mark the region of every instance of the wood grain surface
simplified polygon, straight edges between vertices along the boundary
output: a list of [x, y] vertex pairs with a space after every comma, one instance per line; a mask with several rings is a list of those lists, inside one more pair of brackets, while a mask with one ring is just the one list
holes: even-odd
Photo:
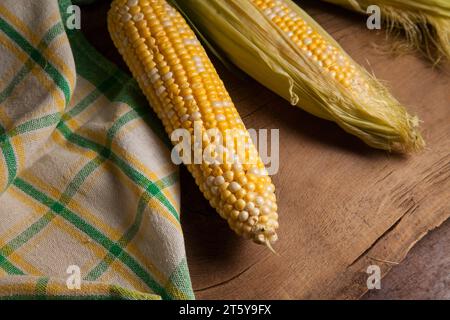
[[[393, 267], [393, 271], [382, 280], [382, 290], [371, 291], [364, 299], [403, 298], [450, 298], [449, 254], [450, 250], [450, 223], [429, 235], [409, 255], [405, 263], [400, 263], [415, 243], [450, 216], [450, 68], [434, 69], [423, 59], [413, 54], [397, 57], [387, 55], [374, 48], [374, 43], [382, 46], [389, 42], [382, 31], [371, 31], [365, 28], [365, 18], [335, 7], [315, 1], [297, 1], [333, 35], [354, 59], [372, 71], [378, 78], [383, 79], [397, 98], [422, 120], [423, 134], [427, 142], [426, 150], [416, 155], [405, 157], [371, 149], [330, 122], [320, 120], [290, 105], [251, 79], [238, 79], [216, 64], [225, 83], [244, 121], [248, 128], [280, 128], [280, 171], [273, 177], [279, 202], [280, 224], [280, 239], [275, 248], [278, 254], [274, 255], [268, 250], [235, 236], [203, 198], [187, 170], [181, 168], [182, 206], [182, 222], [185, 235], [189, 267], [197, 299], [267, 299], [358, 298], [366, 292], [367, 266], [379, 265], [383, 276]], [[82, 31], [98, 50], [126, 70], [108, 37], [105, 20], [108, 2], [82, 7]]]

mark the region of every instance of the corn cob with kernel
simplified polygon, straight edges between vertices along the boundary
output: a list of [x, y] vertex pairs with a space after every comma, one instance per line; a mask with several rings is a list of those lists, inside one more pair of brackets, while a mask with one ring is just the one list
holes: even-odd
[[[257, 243], [269, 245], [277, 240], [278, 216], [274, 187], [254, 146], [250, 141], [250, 137], [222, 82], [203, 48], [193, 32], [180, 14], [164, 0], [113, 0], [108, 16], [108, 28], [114, 43], [123, 57], [157, 115], [162, 121], [169, 136], [177, 129], [183, 128], [189, 131], [193, 148], [201, 148], [201, 153], [210, 148], [213, 161], [205, 161], [199, 164], [191, 163], [186, 164], [203, 194], [236, 233], [252, 239]], [[217, 141], [210, 139], [207, 133], [210, 129], [220, 131], [225, 140], [228, 136], [226, 131], [231, 128], [246, 138], [238, 141], [233, 148], [223, 147], [224, 153], [214, 151], [220, 146]], [[195, 142], [195, 129], [200, 129], [201, 145]], [[239, 152], [240, 144], [245, 142], [246, 148], [244, 152]]]
[[419, 121], [416, 117], [412, 117], [378, 81], [349, 57], [335, 40], [298, 6], [290, 0], [172, 0], [212, 45], [221, 49], [224, 54], [221, 58], [227, 58], [244, 71], [265, 86], [295, 105], [319, 117], [335, 122], [346, 131], [357, 136], [370, 146], [391, 151], [406, 152], [418, 150], [423, 147], [424, 143], [417, 129]]
[[[399, 32], [405, 34], [407, 43], [406, 50], [410, 47], [417, 49], [434, 62], [438, 63], [444, 60], [450, 60], [450, 0], [417, 0], [413, 1], [409, 0], [324, 0], [365, 14], [369, 7], [375, 5], [380, 9], [382, 19], [385, 23], [388, 32], [395, 35]], [[402, 42], [398, 42], [393, 49], [403, 50], [406, 46], [398, 45]]]

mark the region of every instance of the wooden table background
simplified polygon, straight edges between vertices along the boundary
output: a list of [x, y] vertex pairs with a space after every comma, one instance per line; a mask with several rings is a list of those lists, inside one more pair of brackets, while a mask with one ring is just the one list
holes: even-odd
[[[268, 250], [236, 237], [203, 198], [187, 170], [181, 168], [182, 204], [182, 221], [191, 276], [197, 298], [263, 299], [268, 298], [355, 298], [362, 294], [366, 275], [360, 270], [369, 263], [381, 263], [383, 275], [392, 267], [392, 271], [382, 279], [382, 289], [369, 292], [363, 299], [436, 298], [450, 299], [450, 222], [445, 223], [437, 230], [432, 232], [416, 245], [402, 263], [398, 264], [413, 244], [450, 215], [450, 139], [450, 78], [448, 70], [433, 70], [426, 61], [415, 55], [396, 57], [380, 54], [373, 49], [372, 43], [385, 44], [384, 32], [366, 30], [364, 18], [333, 6], [312, 1], [297, 1], [334, 36], [355, 60], [370, 69], [390, 86], [395, 96], [424, 121], [423, 131], [429, 145], [424, 153], [408, 158], [393, 156], [367, 147], [357, 139], [346, 134], [335, 125], [311, 116], [282, 100], [250, 79], [238, 79], [219, 68], [222, 77], [248, 128], [280, 128], [280, 172], [274, 176], [280, 210], [280, 240], [276, 247], [279, 256], [272, 255]], [[82, 31], [94, 46], [108, 58], [127, 70], [110, 41], [107, 33], [105, 20], [108, 2], [82, 7]], [[305, 267], [302, 260], [315, 260], [317, 270]], [[313, 274], [320, 270], [320, 278]], [[313, 280], [307, 280], [311, 272]]]

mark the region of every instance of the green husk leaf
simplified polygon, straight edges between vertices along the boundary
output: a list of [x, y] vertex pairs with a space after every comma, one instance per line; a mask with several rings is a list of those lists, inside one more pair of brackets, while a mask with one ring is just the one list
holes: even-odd
[[436, 64], [445, 60], [450, 60], [450, 0], [416, 0], [412, 1], [408, 0], [324, 0], [359, 12], [365, 13], [368, 6], [373, 5], [380, 6], [382, 18], [384, 20], [388, 33], [398, 39], [402, 36], [406, 39], [406, 46], [397, 44], [393, 46], [393, 52], [414, 49], [419, 50], [422, 54]]
[[[335, 122], [346, 131], [357, 136], [372, 147], [391, 151], [408, 152], [420, 149], [425, 145], [417, 129], [419, 121], [416, 117], [410, 116], [381, 83], [361, 67], [354, 63], [358, 72], [369, 86], [368, 93], [361, 97], [327, 75], [309, 58], [282, 32], [248, 0], [171, 0], [176, 2], [178, 6], [209, 42], [220, 49], [230, 61], [265, 86], [293, 104], [316, 116]], [[299, 7], [289, 0], [282, 1], [305, 20], [309, 25], [323, 36], [332, 45], [341, 50], [343, 55], [350, 59], [336, 41]]]

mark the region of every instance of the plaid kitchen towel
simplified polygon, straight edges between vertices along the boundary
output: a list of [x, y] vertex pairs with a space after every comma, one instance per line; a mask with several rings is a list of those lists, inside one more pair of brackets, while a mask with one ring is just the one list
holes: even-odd
[[194, 297], [190, 281], [179, 214], [180, 200], [177, 168], [171, 163], [169, 144], [162, 127], [134, 81], [94, 50], [77, 30], [68, 28], [66, 21], [71, 18], [69, 0], [1, 0], [0, 5], [0, 297], [5, 299], [190, 299]]

